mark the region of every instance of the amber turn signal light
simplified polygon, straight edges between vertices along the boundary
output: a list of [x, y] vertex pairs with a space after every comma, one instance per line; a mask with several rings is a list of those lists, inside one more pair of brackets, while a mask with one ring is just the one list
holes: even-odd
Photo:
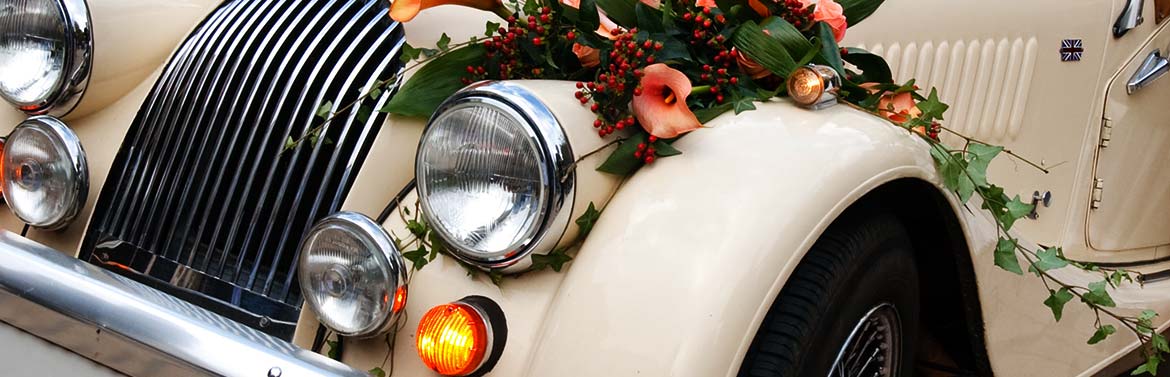
[[496, 304], [489, 299], [477, 296], [472, 296], [458, 301], [437, 306], [429, 310], [420, 320], [416, 335], [416, 345], [420, 358], [427, 367], [445, 376], [463, 376], [483, 374], [491, 370], [502, 351], [506, 330], [502, 312]]
[[816, 109], [820, 109], [836, 103], [836, 94], [840, 86], [840, 79], [835, 71], [830, 67], [819, 65], [812, 64], [794, 69], [788, 77], [786, 86], [789, 97], [800, 106]]

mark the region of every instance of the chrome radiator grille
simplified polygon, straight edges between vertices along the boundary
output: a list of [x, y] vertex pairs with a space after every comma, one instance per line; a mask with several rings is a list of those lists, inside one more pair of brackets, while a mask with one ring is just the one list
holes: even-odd
[[387, 2], [379, 0], [229, 0], [207, 17], [174, 54], [141, 107], [114, 162], [90, 223], [81, 257], [154, 286], [273, 335], [290, 337], [302, 303], [294, 276], [299, 239], [315, 220], [338, 210], [385, 117], [356, 111], [362, 107], [380, 108], [392, 94], [392, 90], [337, 114], [315, 144], [305, 143], [293, 150], [285, 150], [286, 139], [298, 137], [323, 120], [315, 117], [318, 105], [330, 101], [338, 112], [376, 81], [394, 78], [402, 68], [397, 58], [404, 38], [400, 27], [386, 16]]

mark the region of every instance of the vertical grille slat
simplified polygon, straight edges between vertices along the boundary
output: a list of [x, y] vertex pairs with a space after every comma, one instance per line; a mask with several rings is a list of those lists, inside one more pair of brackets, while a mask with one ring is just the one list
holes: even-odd
[[285, 139], [298, 137], [321, 121], [315, 115], [318, 104], [329, 99], [336, 109], [359, 98], [365, 107], [381, 107], [394, 93], [389, 89], [377, 100], [360, 97], [362, 90], [379, 81], [394, 79], [403, 68], [398, 58], [404, 40], [401, 26], [386, 17], [387, 2], [379, 0], [228, 0], [222, 4], [178, 47], [137, 114], [112, 167], [84, 241], [81, 258], [139, 280], [252, 327], [289, 339], [298, 317], [301, 298], [294, 279], [299, 240], [315, 221], [339, 209], [386, 115], [374, 112], [365, 122], [358, 121], [357, 106], [340, 114], [322, 131], [321, 142], [284, 151]]

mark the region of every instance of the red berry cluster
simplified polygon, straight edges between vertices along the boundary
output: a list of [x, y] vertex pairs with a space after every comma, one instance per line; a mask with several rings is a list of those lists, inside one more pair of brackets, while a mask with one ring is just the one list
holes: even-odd
[[511, 78], [540, 78], [544, 71], [538, 65], [528, 69], [522, 58], [521, 43], [530, 43], [534, 46], [540, 47], [546, 44], [550, 35], [554, 30], [552, 10], [550, 7], [542, 7], [539, 15], [528, 15], [526, 20], [518, 19], [515, 15], [507, 17], [507, 27], [500, 27], [490, 39], [485, 40], [481, 43], [485, 48], [486, 67], [482, 65], [470, 65], [466, 67], [468, 73], [473, 77], [461, 79], [465, 85], [475, 81], [489, 78], [489, 74], [495, 73], [491, 77], [504, 80]]
[[724, 103], [723, 93], [728, 84], [734, 85], [738, 84], [737, 71], [735, 67], [736, 59], [727, 45], [727, 40], [719, 31], [727, 21], [722, 14], [712, 15], [712, 8], [704, 8], [700, 10], [693, 10], [683, 14], [682, 19], [684, 23], [690, 23], [692, 30], [690, 44], [702, 47], [702, 51], [714, 54], [710, 56], [715, 65], [704, 64], [696, 83], [709, 86], [710, 93], [714, 95], [717, 103]]
[[594, 125], [598, 130], [598, 134], [603, 137], [636, 124], [636, 120], [625, 105], [629, 103], [632, 97], [641, 95], [640, 79], [643, 74], [642, 68], [656, 62], [655, 53], [663, 48], [663, 43], [649, 40], [639, 41], [634, 40], [638, 29], [631, 29], [616, 36], [606, 60], [595, 79], [590, 82], [578, 82], [574, 95], [583, 105], [593, 101], [589, 109], [597, 115]]
[[[634, 153], [634, 157], [638, 159], [642, 159], [645, 164], [652, 164], [656, 159], [656, 149], [651, 145], [647, 146], [647, 143], [640, 143], [636, 146], [636, 150]], [[655, 136], [651, 135], [648, 138], [648, 142], [651, 144], [655, 143], [659, 139]]]
[[805, 7], [803, 3], [799, 0], [784, 0], [779, 11], [776, 15], [784, 19], [794, 26], [798, 29], [802, 29], [813, 25], [812, 16], [814, 10], [814, 6]]

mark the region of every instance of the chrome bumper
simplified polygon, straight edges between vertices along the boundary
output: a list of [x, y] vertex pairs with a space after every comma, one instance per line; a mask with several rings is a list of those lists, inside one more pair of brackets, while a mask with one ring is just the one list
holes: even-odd
[[124, 373], [136, 376], [221, 375], [232, 376], [366, 376], [366, 373], [247, 327], [141, 284], [71, 257], [8, 231], [0, 230], [0, 320]]

